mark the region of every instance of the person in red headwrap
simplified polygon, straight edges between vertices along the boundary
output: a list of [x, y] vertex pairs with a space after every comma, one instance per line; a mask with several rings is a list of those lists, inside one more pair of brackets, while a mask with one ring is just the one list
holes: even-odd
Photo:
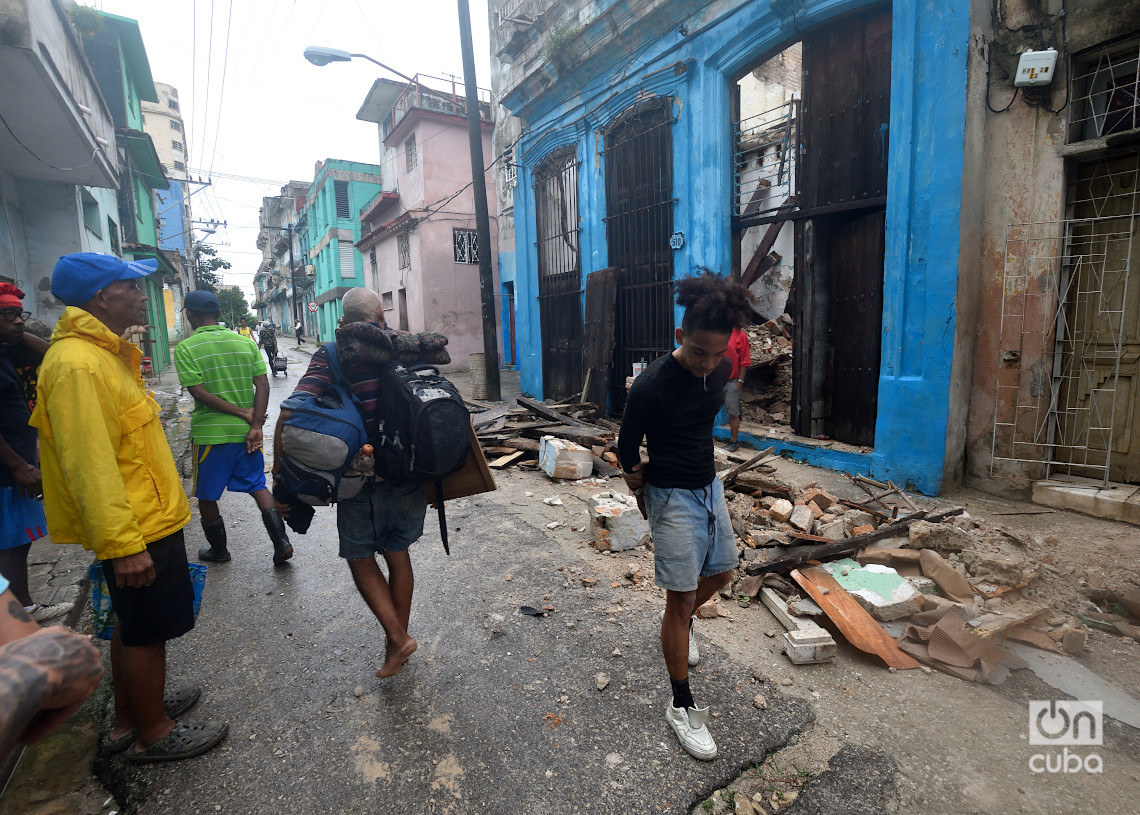
[[32, 619], [41, 622], [57, 617], [69, 610], [69, 604], [41, 606], [31, 598], [28, 580], [27, 559], [32, 543], [48, 532], [42, 503], [42, 483], [38, 466], [37, 431], [28, 425], [35, 398], [35, 373], [49, 344], [23, 329], [30, 314], [23, 309], [24, 292], [10, 283], [0, 282], [0, 573], [10, 582], [12, 591]]

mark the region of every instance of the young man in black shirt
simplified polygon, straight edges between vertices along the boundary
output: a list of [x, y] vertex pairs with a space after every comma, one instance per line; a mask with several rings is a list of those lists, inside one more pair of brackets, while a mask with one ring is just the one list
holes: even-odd
[[[749, 292], [733, 280], [707, 273], [677, 282], [677, 303], [686, 309], [681, 328], [676, 329], [677, 350], [654, 361], [634, 381], [628, 396], [619, 439], [619, 456], [626, 481], [650, 523], [654, 543], [656, 583], [667, 591], [661, 629], [662, 649], [674, 693], [666, 716], [685, 750], [697, 759], [712, 760], [718, 752], [707, 726], [708, 707], [698, 708], [689, 689], [688, 668], [700, 660], [691, 629], [694, 611], [727, 584], [739, 561], [722, 485], [714, 470], [712, 430], [733, 365], [725, 356], [732, 328], [741, 328], [750, 320]], [[647, 443], [648, 459], [641, 459], [639, 450], [643, 437]]]

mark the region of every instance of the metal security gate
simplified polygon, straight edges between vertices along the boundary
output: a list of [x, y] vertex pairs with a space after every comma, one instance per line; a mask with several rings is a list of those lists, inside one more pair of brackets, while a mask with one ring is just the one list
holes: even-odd
[[1046, 477], [1056, 473], [1098, 477], [1104, 485], [1109, 483], [1113, 451], [1121, 449], [1121, 434], [1116, 428], [1123, 405], [1118, 393], [1125, 347], [1127, 306], [1130, 301], [1128, 281], [1136, 216], [1075, 219], [1062, 223], [1017, 224], [1007, 228], [1002, 313], [999, 343], [991, 475]]
[[642, 105], [624, 116], [605, 133], [606, 234], [610, 267], [616, 268], [617, 286], [614, 353], [610, 381], [610, 410], [618, 413], [625, 407], [625, 381], [635, 362], [647, 362], [672, 351], [674, 327], [672, 287], [673, 277], [673, 252], [669, 243], [673, 231], [672, 150], [673, 99], [665, 98]]
[[535, 191], [539, 292], [539, 309], [542, 345], [543, 395], [545, 399], [564, 399], [582, 390], [582, 348], [583, 328], [578, 203], [578, 161], [574, 149], [556, 154], [543, 162], [535, 173]]

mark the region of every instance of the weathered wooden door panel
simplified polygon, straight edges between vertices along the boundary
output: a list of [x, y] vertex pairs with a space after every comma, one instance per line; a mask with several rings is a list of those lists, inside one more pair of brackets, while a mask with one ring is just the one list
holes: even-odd
[[590, 273], [586, 278], [584, 367], [585, 371], [582, 401], [597, 404], [604, 412], [608, 391], [609, 374], [612, 362], [615, 336], [616, 300], [617, 283], [615, 269], [607, 268]]
[[802, 217], [797, 218], [796, 287], [797, 293], [793, 367], [793, 427], [799, 435], [825, 435], [848, 443], [871, 446], [874, 442], [881, 349], [888, 129], [890, 115], [891, 15], [889, 6], [847, 17], [808, 35], [803, 42], [804, 86], [801, 138], [803, 160], [799, 163]]
[[1069, 454], [1074, 464], [1086, 463], [1103, 468], [1110, 438], [1109, 480], [1130, 483], [1140, 483], [1140, 415], [1136, 390], [1140, 377], [1140, 246], [1135, 229], [1140, 212], [1140, 154], [1132, 153], [1077, 165], [1071, 194], [1073, 223], [1068, 238], [1070, 259], [1064, 280], [1066, 334], [1060, 338], [1059, 370], [1084, 372], [1061, 380], [1058, 399], [1060, 407], [1057, 434], [1060, 441], [1088, 436], [1087, 451]]
[[852, 217], [833, 225], [830, 234], [829, 290], [830, 294], [829, 360], [830, 364], [830, 436], [852, 444], [873, 446], [877, 405], [881, 349], [881, 331], [885, 222], [885, 211], [879, 210], [866, 215]]

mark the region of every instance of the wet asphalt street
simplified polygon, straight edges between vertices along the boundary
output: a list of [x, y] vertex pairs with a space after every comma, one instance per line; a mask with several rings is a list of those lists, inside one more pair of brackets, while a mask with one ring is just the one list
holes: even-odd
[[[434, 511], [429, 509], [424, 537], [411, 550], [417, 579], [410, 632], [421, 646], [398, 676], [381, 680], [374, 675], [383, 660], [384, 634], [353, 586], [347, 567], [338, 557], [334, 508], [320, 508], [308, 535], [292, 535], [296, 555], [287, 567], [273, 568], [271, 547], [251, 498], [226, 493], [221, 502], [234, 560], [209, 567], [202, 612], [194, 632], [171, 644], [168, 686], [191, 682], [203, 686], [203, 700], [185, 719], [221, 718], [231, 724], [223, 746], [197, 759], [143, 768], [128, 765], [120, 758], [100, 758], [100, 773], [123, 803], [141, 813], [576, 813], [683, 812], [812, 721], [805, 702], [770, 694], [766, 712], [752, 706], [757, 687], [748, 671], [707, 643], [693, 682], [717, 716], [711, 723], [721, 757], [707, 764], [684, 755], [664, 719], [669, 686], [659, 656], [655, 602], [604, 581], [589, 589], [570, 571], [574, 566], [589, 574], [592, 552], [554, 541], [501, 491], [448, 503], [452, 556], [443, 553]], [[294, 354], [288, 378], [271, 378], [270, 426], [308, 359]], [[191, 558], [204, 541], [196, 512], [186, 535]], [[521, 615], [521, 605], [556, 607], [546, 618]], [[611, 677], [604, 692], [596, 688], [599, 671]]]

